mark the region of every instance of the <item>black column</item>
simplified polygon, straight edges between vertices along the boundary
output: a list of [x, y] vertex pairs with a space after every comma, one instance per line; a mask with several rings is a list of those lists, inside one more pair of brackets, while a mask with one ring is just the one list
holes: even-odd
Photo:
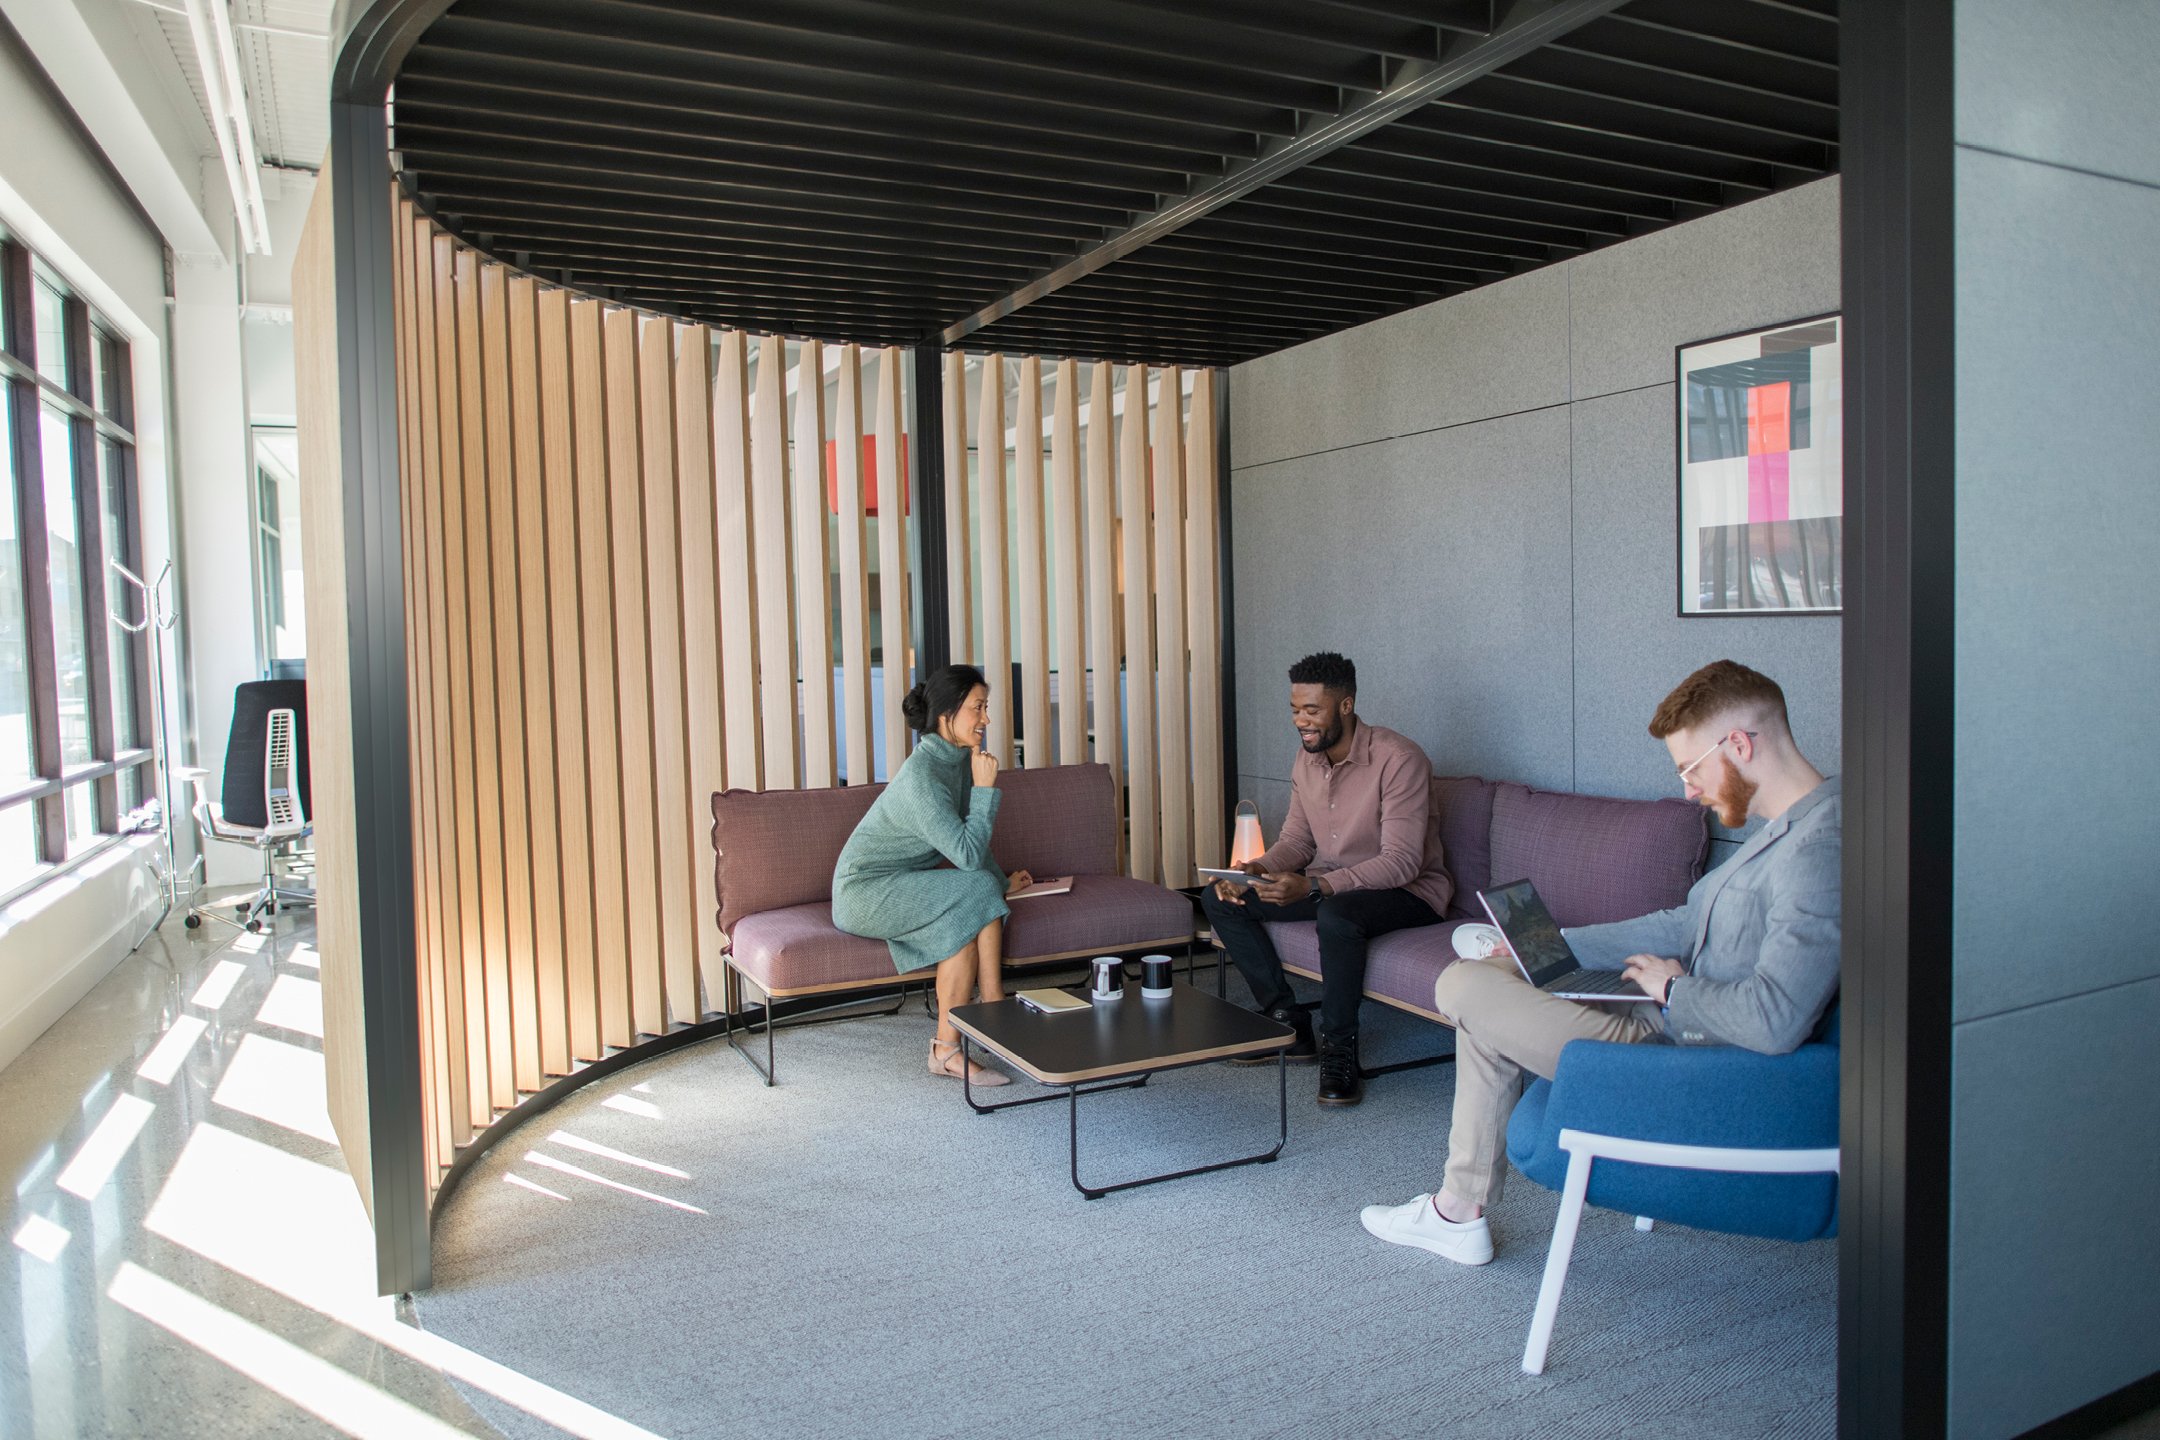
[[354, 805], [372, 1201], [379, 1290], [387, 1294], [425, 1288], [431, 1276], [414, 919], [406, 639], [398, 454], [397, 384], [393, 302], [395, 273], [386, 119], [381, 103], [332, 103], [330, 161], [323, 180], [332, 186], [338, 393]]
[[1947, 1423], [1947, 1360], [1954, 582], [1952, 0], [1869, 0], [1843, 7], [1841, 48], [1846, 564], [1843, 658], [1844, 937], [1842, 1010], [1839, 1430], [1842, 1437], [1940, 1437]]
[[910, 444], [921, 585], [921, 625], [916, 641], [922, 676], [950, 664], [950, 598], [948, 589], [943, 424], [942, 351], [933, 345], [914, 346], [913, 420]]

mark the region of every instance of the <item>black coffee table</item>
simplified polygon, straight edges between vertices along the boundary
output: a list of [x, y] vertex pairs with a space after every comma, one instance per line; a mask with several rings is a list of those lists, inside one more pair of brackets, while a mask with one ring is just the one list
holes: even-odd
[[[1275, 1160], [1287, 1139], [1287, 1078], [1283, 1055], [1295, 1037], [1291, 1028], [1185, 984], [1175, 984], [1168, 999], [1145, 999], [1137, 985], [1126, 985], [1123, 998], [1072, 1012], [1043, 1015], [1013, 999], [955, 1007], [948, 1015], [960, 1036], [965, 1100], [982, 1115], [1062, 1098], [1053, 1093], [987, 1104], [976, 1102], [965, 1076], [971, 1040], [1042, 1085], [1061, 1088], [1068, 1103], [1072, 1184], [1088, 1199], [1162, 1181]], [[1244, 1157], [1105, 1185], [1087, 1185], [1079, 1173], [1078, 1100], [1082, 1095], [1144, 1086], [1152, 1073], [1273, 1051], [1278, 1057], [1279, 1138], [1271, 1149]]]

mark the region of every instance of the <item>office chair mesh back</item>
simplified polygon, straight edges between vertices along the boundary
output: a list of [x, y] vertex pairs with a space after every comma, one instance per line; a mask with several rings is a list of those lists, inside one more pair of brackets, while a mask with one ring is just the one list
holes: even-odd
[[294, 737], [296, 725], [295, 713], [291, 709], [281, 708], [271, 712], [268, 723], [269, 738], [265, 763], [264, 789], [268, 800], [268, 822], [272, 827], [305, 824], [305, 814], [299, 799]]
[[[312, 814], [310, 765], [307, 741], [306, 681], [296, 680], [249, 681], [237, 687], [221, 787], [221, 814], [231, 824], [261, 828], [277, 822], [271, 811], [271, 790], [279, 783], [294, 788], [293, 770], [297, 761], [297, 802], [301, 815]], [[291, 712], [290, 752], [280, 773], [271, 759], [271, 715], [279, 709]]]

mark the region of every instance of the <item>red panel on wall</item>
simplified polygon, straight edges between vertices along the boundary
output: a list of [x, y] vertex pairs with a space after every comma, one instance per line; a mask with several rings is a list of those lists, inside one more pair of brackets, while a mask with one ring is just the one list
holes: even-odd
[[[862, 471], [866, 514], [873, 517], [879, 515], [879, 497], [875, 437], [866, 435], [863, 439]], [[828, 509], [835, 515], [839, 514], [838, 471], [838, 440], [827, 440], [825, 462], [828, 481]], [[909, 484], [907, 437], [904, 432], [899, 439], [901, 482], [901, 506], [903, 515], [908, 512]]]

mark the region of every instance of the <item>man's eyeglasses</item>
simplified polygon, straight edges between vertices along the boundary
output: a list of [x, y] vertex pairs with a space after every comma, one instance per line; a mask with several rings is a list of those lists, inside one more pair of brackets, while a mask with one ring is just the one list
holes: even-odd
[[[1684, 788], [1692, 782], [1690, 778], [1692, 772], [1696, 769], [1722, 746], [1731, 737], [1729, 733], [1721, 737], [1693, 761], [1678, 770], [1677, 776]], [[1739, 732], [1751, 738], [1755, 738], [1759, 732]]]

